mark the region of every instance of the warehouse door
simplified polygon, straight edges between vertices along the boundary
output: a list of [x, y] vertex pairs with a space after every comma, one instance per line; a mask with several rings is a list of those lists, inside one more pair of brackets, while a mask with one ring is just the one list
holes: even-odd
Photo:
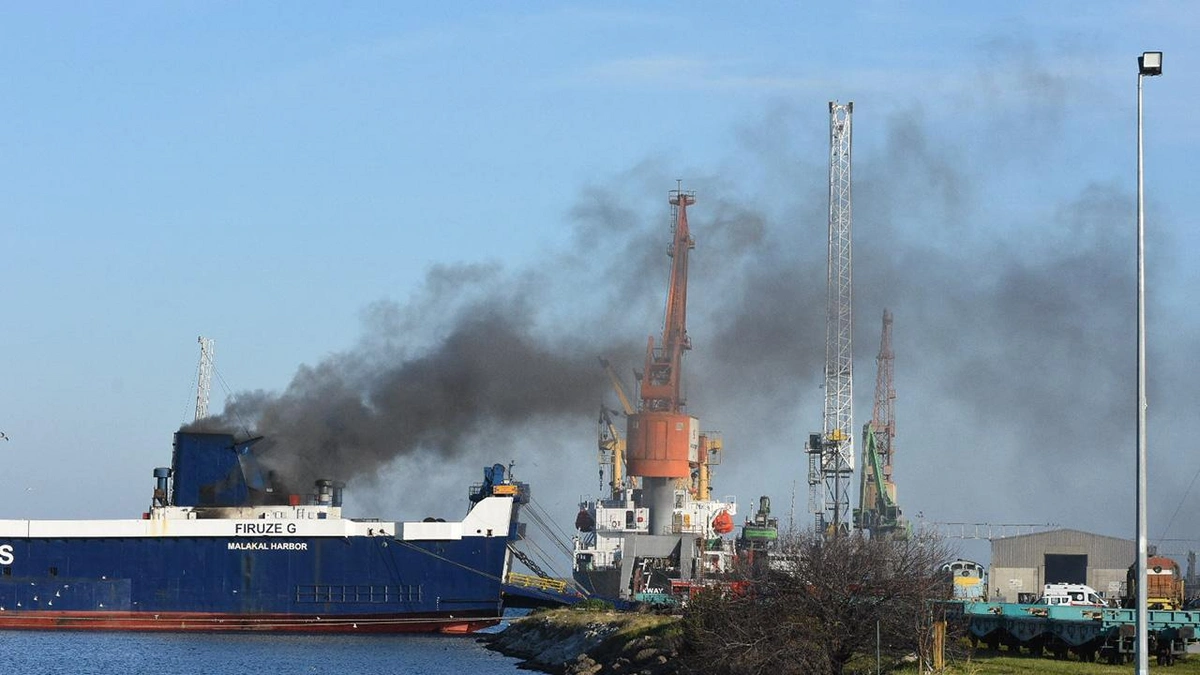
[[1088, 555], [1060, 554], [1045, 554], [1044, 558], [1045, 572], [1045, 583], [1061, 583], [1086, 584]]

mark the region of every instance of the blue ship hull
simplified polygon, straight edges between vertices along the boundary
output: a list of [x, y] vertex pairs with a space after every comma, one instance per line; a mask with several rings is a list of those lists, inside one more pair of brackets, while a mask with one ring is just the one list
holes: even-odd
[[[502, 613], [500, 590], [507, 550], [505, 537], [473, 538], [450, 542], [407, 542], [385, 537], [332, 538], [151, 538], [0, 539], [0, 551], [10, 550], [13, 564], [0, 567], [0, 627], [32, 627], [46, 625], [107, 628], [222, 629], [258, 628], [334, 630], [347, 619], [362, 629], [464, 631], [496, 621]], [[147, 615], [160, 617], [147, 623]]]
[[510, 562], [508, 544], [517, 534], [517, 496], [492, 494], [490, 481], [472, 494], [473, 507], [462, 521], [388, 522], [342, 519], [339, 503], [315, 498], [304, 504], [205, 504], [198, 496], [166, 504], [164, 485], [156, 494], [157, 504], [140, 520], [56, 521], [0, 520], [0, 628], [201, 631], [378, 632], [469, 632], [498, 623], [502, 615], [502, 587]]

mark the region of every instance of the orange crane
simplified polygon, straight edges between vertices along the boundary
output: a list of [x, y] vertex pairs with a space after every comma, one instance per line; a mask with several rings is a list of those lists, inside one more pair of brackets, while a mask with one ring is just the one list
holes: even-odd
[[689, 478], [690, 464], [696, 462], [699, 434], [697, 420], [684, 413], [685, 402], [682, 393], [681, 365], [683, 353], [692, 347], [686, 331], [686, 310], [688, 255], [695, 244], [688, 227], [687, 206], [695, 203], [695, 193], [673, 190], [669, 198], [674, 218], [674, 236], [668, 251], [672, 264], [661, 345], [656, 348], [654, 338], [650, 336], [640, 384], [640, 409], [628, 418], [627, 436], [628, 442], [627, 460], [630, 475], [654, 478]]
[[643, 411], [682, 413], [685, 403], [682, 395], [681, 366], [683, 352], [692, 348], [686, 329], [687, 277], [689, 252], [695, 245], [688, 226], [686, 207], [695, 203], [694, 191], [675, 190], [670, 193], [669, 201], [672, 206], [674, 236], [667, 255], [673, 260], [669, 283], [661, 347], [656, 349], [652, 335], [649, 340], [640, 393]]
[[688, 228], [687, 207], [695, 203], [695, 191], [682, 191], [681, 186], [669, 194], [673, 220], [673, 237], [668, 253], [672, 260], [661, 344], [656, 347], [654, 337], [650, 336], [639, 388], [640, 405], [638, 411], [628, 416], [626, 461], [628, 476], [642, 478], [643, 489], [649, 498], [651, 532], [659, 530], [670, 515], [675, 482], [691, 481], [693, 466], [699, 470], [703, 463], [698, 419], [684, 413], [685, 402], [682, 392], [682, 355], [692, 346], [686, 330], [688, 252], [696, 246]]

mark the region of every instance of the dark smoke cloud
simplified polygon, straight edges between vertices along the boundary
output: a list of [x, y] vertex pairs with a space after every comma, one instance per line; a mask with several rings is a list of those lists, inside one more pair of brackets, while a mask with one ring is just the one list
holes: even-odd
[[[282, 395], [252, 392], [232, 396], [221, 416], [204, 421], [199, 429], [237, 429], [267, 436], [261, 451], [264, 461], [292, 487], [305, 485], [315, 477], [353, 478], [368, 476], [399, 457], [420, 454], [451, 458], [470, 450], [463, 445], [485, 428], [534, 427], [548, 419], [563, 417], [593, 418], [609, 381], [596, 363], [596, 354], [629, 350], [628, 344], [593, 341], [590, 336], [562, 344], [538, 335], [524, 281], [487, 269], [470, 266], [460, 268], [438, 267], [428, 275], [423, 295], [407, 306], [381, 302], [367, 311], [367, 332], [358, 349], [331, 357], [314, 366], [302, 366]], [[403, 343], [406, 335], [415, 340], [428, 339], [433, 343], [424, 347]], [[449, 310], [454, 315], [448, 322], [438, 317]], [[442, 326], [430, 335], [421, 335], [434, 325]]]

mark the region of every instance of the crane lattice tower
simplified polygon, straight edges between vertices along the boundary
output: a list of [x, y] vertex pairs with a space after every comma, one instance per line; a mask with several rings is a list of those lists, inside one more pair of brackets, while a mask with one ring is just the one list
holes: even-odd
[[813, 514], [818, 531], [842, 531], [850, 522], [849, 495], [850, 476], [854, 467], [852, 404], [853, 392], [852, 335], [851, 181], [852, 102], [843, 105], [830, 101], [830, 144], [827, 297], [827, 331], [824, 388], [825, 396], [822, 434], [810, 437], [809, 458], [810, 510]]
[[195, 413], [195, 422], [208, 417], [208, 413], [215, 349], [215, 343], [213, 339], [200, 336], [198, 340], [201, 352], [198, 368], [197, 385], [197, 393]]

